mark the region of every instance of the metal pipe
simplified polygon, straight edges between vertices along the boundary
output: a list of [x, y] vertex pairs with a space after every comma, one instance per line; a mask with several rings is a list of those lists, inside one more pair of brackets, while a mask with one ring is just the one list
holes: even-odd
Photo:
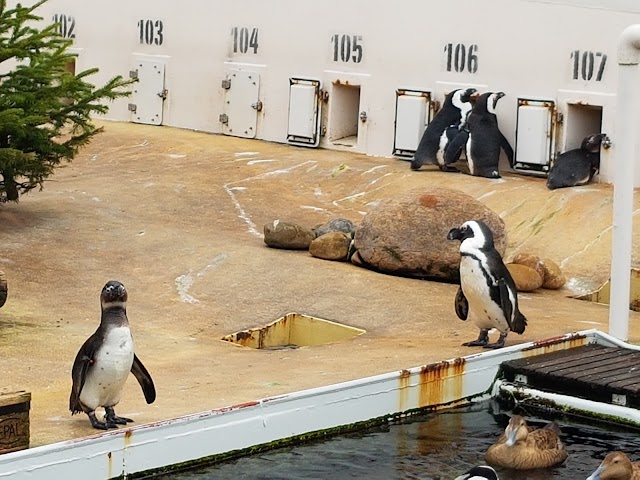
[[618, 43], [618, 80], [616, 124], [614, 192], [613, 197], [613, 219], [609, 331], [611, 335], [623, 340], [628, 340], [629, 324], [630, 282], [634, 189], [634, 166], [637, 149], [636, 137], [638, 130], [638, 117], [636, 113], [638, 106], [638, 95], [636, 94], [640, 80], [638, 65], [640, 61], [640, 25], [631, 25], [621, 33]]

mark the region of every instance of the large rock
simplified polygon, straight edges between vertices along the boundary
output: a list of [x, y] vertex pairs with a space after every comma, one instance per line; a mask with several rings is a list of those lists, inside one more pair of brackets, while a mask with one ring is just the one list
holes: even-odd
[[314, 233], [310, 229], [294, 223], [284, 222], [277, 219], [272, 222], [264, 225], [264, 241], [269, 247], [285, 249], [307, 249], [315, 237]]
[[509, 263], [506, 266], [510, 273], [513, 279], [517, 289], [519, 291], [527, 292], [535, 290], [542, 286], [543, 280], [535, 269], [523, 264]]
[[335, 231], [324, 234], [318, 237], [312, 241], [309, 247], [309, 251], [312, 256], [328, 260], [337, 260], [341, 261], [347, 259], [349, 248], [351, 241], [351, 235], [344, 232]]
[[507, 244], [504, 222], [497, 214], [470, 196], [459, 191], [445, 188], [419, 188], [381, 202], [376, 208], [365, 215], [355, 234], [355, 249], [357, 253], [351, 261], [390, 274], [423, 278], [433, 278], [454, 281], [459, 281], [459, 242], [447, 240], [449, 230], [469, 220], [483, 220], [493, 232], [496, 248], [503, 255]]

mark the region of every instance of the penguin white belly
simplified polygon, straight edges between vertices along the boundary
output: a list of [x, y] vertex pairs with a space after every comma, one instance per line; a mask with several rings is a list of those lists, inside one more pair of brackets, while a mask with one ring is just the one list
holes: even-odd
[[130, 328], [126, 327], [111, 328], [105, 337], [103, 345], [96, 353], [93, 366], [89, 369], [80, 397], [81, 403], [94, 410], [100, 406], [114, 406], [119, 402], [121, 393], [131, 369], [134, 356], [134, 346]]
[[445, 129], [440, 138], [439, 145], [438, 149], [436, 153], [436, 157], [437, 161], [440, 166], [444, 166], [445, 163], [444, 158], [444, 152], [446, 147], [448, 143], [448, 138], [447, 134], [446, 129]]
[[466, 157], [467, 159], [470, 172], [473, 176], [474, 173], [474, 169], [475, 169], [473, 158], [471, 154], [472, 136], [471, 132], [469, 134], [465, 149]]
[[470, 317], [479, 328], [486, 329], [496, 328], [501, 332], [507, 332], [509, 328], [503, 312], [501, 306], [495, 303], [491, 298], [489, 288], [483, 273], [477, 261], [467, 256], [462, 256], [460, 266], [461, 287], [469, 305]]

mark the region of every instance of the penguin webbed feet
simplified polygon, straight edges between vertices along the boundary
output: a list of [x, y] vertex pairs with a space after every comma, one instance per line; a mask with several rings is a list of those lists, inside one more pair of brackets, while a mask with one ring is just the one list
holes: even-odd
[[462, 346], [484, 346], [488, 345], [489, 338], [488, 335], [488, 329], [481, 329], [478, 337], [476, 340], [463, 343]]
[[115, 426], [116, 425], [125, 425], [129, 423], [133, 422], [133, 420], [125, 417], [116, 416], [113, 407], [105, 407], [105, 418], [107, 425], [111, 424]]
[[507, 333], [500, 333], [500, 337], [499, 338], [495, 343], [483, 345], [483, 348], [490, 349], [498, 349], [504, 347], [507, 335]]
[[101, 430], [107, 430], [111, 428], [118, 428], [116, 424], [108, 421], [104, 422], [99, 421], [96, 416], [95, 413], [96, 412], [92, 412], [87, 414], [93, 428]]

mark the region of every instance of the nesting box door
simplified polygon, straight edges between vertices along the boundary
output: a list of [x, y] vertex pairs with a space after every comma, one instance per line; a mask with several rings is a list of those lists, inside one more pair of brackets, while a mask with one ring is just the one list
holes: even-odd
[[422, 136], [430, 119], [430, 103], [431, 96], [429, 92], [408, 90], [396, 90], [396, 97], [395, 126], [393, 155], [401, 157], [412, 157], [417, 149]]
[[290, 78], [288, 123], [287, 136], [287, 141], [292, 144], [311, 147], [318, 147], [320, 138], [321, 100], [321, 81], [295, 78]]
[[555, 103], [550, 101], [518, 99], [518, 106], [516, 130], [516, 141], [514, 169], [527, 173], [542, 175], [546, 175], [549, 170], [555, 148]]
[[259, 95], [260, 77], [258, 73], [238, 70], [231, 70], [223, 81], [222, 86], [225, 92], [224, 97], [224, 112], [219, 118], [223, 125], [223, 133], [227, 135], [248, 138], [256, 138], [258, 112], [262, 111], [262, 103], [259, 99]]
[[165, 88], [165, 63], [154, 59], [136, 59], [133, 66], [130, 76], [139, 80], [133, 85], [133, 91], [129, 108], [131, 112], [131, 122], [138, 123], [156, 125], [161, 125], [163, 121], [163, 112], [164, 102], [167, 96], [167, 91]]

